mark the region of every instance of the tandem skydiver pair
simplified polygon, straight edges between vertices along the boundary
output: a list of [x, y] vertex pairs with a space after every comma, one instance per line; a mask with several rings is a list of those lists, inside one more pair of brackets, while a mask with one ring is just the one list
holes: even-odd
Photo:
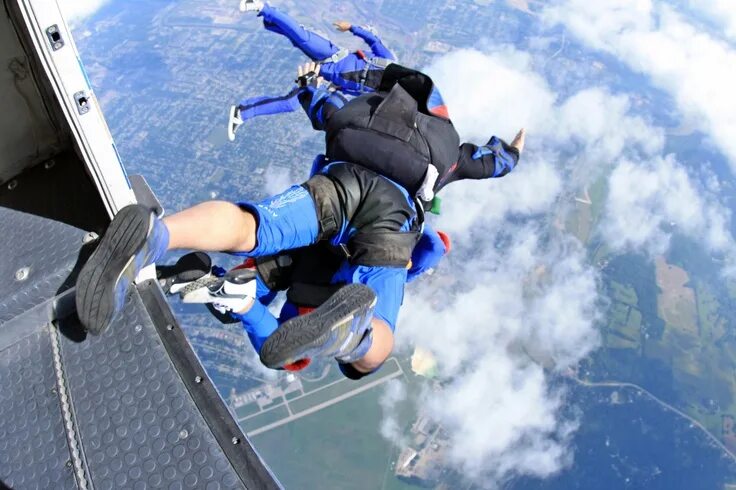
[[[205, 202], [160, 220], [140, 204], [126, 207], [116, 216], [100, 244], [80, 274], [77, 286], [77, 305], [81, 321], [93, 333], [102, 333], [121, 309], [125, 292], [141, 267], [159, 261], [169, 249], [187, 249], [238, 254], [250, 258], [237, 271], [208, 273], [198, 280], [178, 285], [185, 301], [210, 303], [241, 322], [266, 367], [298, 369], [315, 356], [336, 358], [344, 375], [355, 380], [378, 369], [392, 351], [394, 330], [406, 282], [437, 262], [449, 249], [449, 241], [423, 223], [425, 202], [418, 195], [422, 192], [433, 194], [449, 183], [459, 179], [502, 177], [515, 167], [525, 141], [522, 130], [510, 145], [495, 137], [485, 146], [462, 145], [432, 82], [426, 75], [393, 63], [386, 68], [375, 91], [349, 100], [325, 87], [315, 70], [300, 69], [297, 98], [315, 128], [326, 131], [326, 151], [313, 162], [310, 179], [262, 202]], [[277, 320], [266, 308], [277, 291], [287, 290], [287, 300]], [[369, 111], [380, 114], [376, 118], [365, 118]], [[396, 158], [386, 158], [387, 148]]]

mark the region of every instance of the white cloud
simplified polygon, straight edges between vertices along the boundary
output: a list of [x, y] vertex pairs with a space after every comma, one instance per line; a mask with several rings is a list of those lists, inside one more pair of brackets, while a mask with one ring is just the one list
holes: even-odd
[[734, 9], [734, 4], [732, 0], [697, 0], [690, 0], [689, 3], [692, 8], [706, 17], [723, 29], [724, 36], [732, 41], [736, 41], [736, 9]]
[[[645, 115], [634, 114], [633, 96], [612, 92], [606, 87], [590, 86], [562, 100], [533, 68], [530, 56], [507, 46], [494, 46], [490, 51], [458, 50], [440, 58], [425, 69], [439, 86], [463, 141], [484, 143], [493, 133], [509, 140], [521, 126], [528, 129], [527, 150], [517, 170], [500, 180], [455, 183], [443, 191], [444, 210], [435, 227], [450, 232], [455, 245], [454, 276], [463, 278], [462, 285], [423, 294], [421, 282], [406, 298], [397, 335], [398, 347], [420, 346], [434, 353], [444, 382], [440, 391], [427, 390], [419, 401], [431, 417], [442, 425], [451, 441], [449, 460], [478, 485], [494, 487], [517, 475], [545, 477], [565, 469], [572, 460], [571, 438], [577, 426], [567, 407], [565, 394], [550, 383], [550, 375], [574, 366], [598, 346], [597, 321], [603, 300], [597, 293], [597, 271], [588, 263], [584, 247], [559, 229], [574, 195], [594, 180], [610, 174], [610, 193], [600, 232], [617, 248], [660, 251], [667, 245], [669, 221], [678, 222], [680, 230], [705, 241], [712, 250], [728, 250], [734, 246], [728, 229], [729, 215], [714, 197], [718, 179], [711, 178], [704, 191], [672, 157], [664, 158], [665, 131], [651, 124]], [[593, 15], [599, 7], [582, 2], [570, 2], [588, 15], [571, 16], [571, 23], [593, 43], [606, 46], [615, 31], [622, 34], [650, 29], [650, 1], [607, 2], [606, 16]], [[383, 428], [386, 436], [395, 440], [394, 425]]]
[[490, 56], [477, 50], [469, 49], [458, 50], [438, 59], [425, 70], [433, 79], [441, 91], [457, 129], [468, 141], [483, 144], [487, 142], [492, 132], [509, 141], [521, 127], [525, 127], [532, 135], [551, 126], [553, 114], [552, 108], [555, 101], [555, 96], [543, 78], [531, 71], [529, 55], [507, 46], [499, 46]]
[[[419, 403], [444, 427], [450, 440], [449, 460], [478, 484], [493, 487], [517, 475], [551, 476], [571, 463], [571, 438], [576, 428], [576, 419], [567, 415], [565, 393], [551, 386], [549, 375], [576, 365], [599, 344], [595, 326], [603, 299], [597, 294], [597, 273], [588, 262], [582, 246], [557, 228], [565, 216], [566, 205], [583, 186], [610, 172], [610, 191], [602, 231], [615, 247], [660, 250], [667, 242], [666, 226], [671, 220], [682, 224], [680, 229], [705, 240], [713, 250], [726, 250], [734, 242], [726, 227], [729, 217], [713, 196], [718, 180], [710, 178], [708, 198], [674, 159], [661, 157], [665, 139], [663, 129], [652, 126], [644, 116], [633, 114], [631, 96], [611, 93], [606, 87], [588, 87], [561, 101], [542, 77], [535, 73], [528, 55], [502, 45], [485, 54], [477, 50], [460, 50], [446, 55], [427, 68], [440, 88], [463, 141], [485, 142], [493, 133], [509, 139], [521, 126], [528, 128], [527, 150], [517, 170], [500, 180], [454, 183], [444, 191], [444, 210], [435, 227], [450, 232], [461, 260], [454, 260], [455, 276], [464, 278], [459, 293], [442, 289], [442, 306], [437, 308], [437, 291], [408, 293], [397, 335], [398, 347], [420, 346], [434, 352], [444, 384], [439, 392], [427, 390]], [[590, 28], [590, 36], [598, 36], [610, 22], [638, 27], [649, 2], [636, 2], [631, 9], [614, 9], [611, 15]], [[398, 437], [390, 423], [385, 422], [382, 433], [392, 439]]]
[[[494, 486], [515, 475], [549, 476], [566, 467], [571, 461], [570, 439], [577, 423], [563, 414], [564, 392], [552, 387], [545, 370], [561, 371], [577, 363], [597, 346], [598, 336], [593, 324], [597, 316], [596, 273], [585, 262], [585, 252], [576, 241], [550, 236], [541, 225], [515, 225], [507, 222], [501, 227], [483, 229], [483, 237], [473, 244], [477, 250], [457, 272], [467, 285], [458, 292], [443, 291], [443, 306], [439, 311], [431, 305], [436, 296], [408, 295], [397, 338], [399, 345], [419, 345], [435, 354], [444, 384], [440, 392], [428, 391], [420, 403], [432, 418], [443, 426], [451, 442], [449, 459], [466, 476], [485, 486]], [[505, 245], [499, 247], [491, 246], [496, 241]]]
[[633, 70], [648, 75], [656, 86], [672, 95], [687, 125], [692, 124], [710, 137], [716, 146], [729, 158], [732, 168], [736, 171], [736, 106], [736, 93], [732, 90], [736, 83], [736, 51], [728, 44], [706, 33], [700, 31], [664, 3], [647, 0], [601, 0], [594, 2], [586, 0], [562, 0], [544, 10], [543, 17], [551, 24], [562, 24], [582, 41], [591, 47], [614, 55]]
[[111, 0], [60, 0], [59, 5], [66, 20], [71, 23], [77, 23], [91, 16]]
[[582, 149], [586, 160], [601, 162], [605, 165], [610, 165], [614, 159], [626, 151], [631, 150], [646, 155], [652, 155], [660, 151], [664, 145], [664, 135], [662, 130], [653, 127], [640, 116], [632, 115], [630, 98], [624, 94], [613, 95], [606, 89], [595, 87], [582, 90], [569, 98], [560, 106], [553, 128], [555, 136], [561, 139], [563, 144], [569, 142], [577, 145]]
[[264, 184], [264, 191], [267, 196], [276, 195], [284, 191], [294, 184], [294, 182], [300, 182], [306, 179], [302, 176], [298, 179], [296, 179], [291, 170], [283, 167], [278, 167], [272, 166], [266, 173], [266, 181]]
[[393, 379], [386, 384], [383, 392], [379, 400], [384, 416], [381, 422], [380, 431], [382, 436], [387, 439], [394, 442], [400, 447], [406, 443], [403, 428], [399, 422], [396, 408], [399, 403], [404, 402], [407, 398], [406, 386], [399, 380]]
[[[543, 78], [534, 71], [528, 54], [507, 46], [495, 46], [488, 54], [474, 49], [460, 49], [440, 58], [424, 70], [435, 80], [442, 93], [456, 127], [465, 141], [483, 144], [494, 134], [509, 141], [521, 127], [527, 128], [529, 148], [541, 150], [536, 154], [544, 155], [544, 159], [525, 158], [520, 169], [540, 163], [551, 167], [535, 168], [515, 185], [509, 182], [480, 184], [480, 188], [491, 189], [493, 193], [513, 188], [508, 195], [526, 191], [534, 201], [543, 200], [546, 193], [555, 192], [556, 182], [562, 176], [567, 179], [574, 177], [577, 188], [594, 178], [606, 169], [610, 169], [621, 154], [652, 155], [660, 151], [665, 143], [662, 129], [652, 127], [643, 117], [632, 114], [632, 102], [626, 94], [613, 94], [606, 88], [593, 86], [582, 90], [561, 101]], [[476, 195], [468, 196], [476, 190], [467, 183], [462, 183], [464, 199], [468, 204], [483, 202]], [[544, 172], [543, 180], [548, 189], [532, 186], [525, 179], [536, 172]], [[519, 199], [523, 203], [532, 205], [533, 201]]]
[[562, 182], [558, 172], [551, 163], [531, 158], [526, 160], [515, 171], [502, 179], [491, 181], [467, 181], [450, 185], [441, 195], [444, 204], [443, 213], [440, 223], [443, 230], [453, 234], [463, 234], [478, 224], [502, 223], [511, 214], [530, 215], [547, 212], [561, 192]]
[[668, 248], [673, 229], [702, 242], [711, 251], [731, 254], [734, 248], [734, 240], [728, 229], [730, 214], [728, 210], [719, 204], [716, 197], [707, 189], [694, 183], [690, 178], [686, 169], [675, 160], [674, 156], [654, 158], [646, 162], [635, 163], [627, 160], [622, 161], [611, 174], [609, 181], [609, 192], [603, 233], [609, 243], [617, 250], [644, 250], [653, 255], [664, 253]]
[[[587, 262], [584, 247], [554, 226], [564, 218], [565, 203], [586, 183], [610, 170], [622, 156], [649, 157], [661, 151], [664, 144], [663, 132], [632, 113], [630, 97], [593, 86], [560, 101], [543, 78], [534, 72], [529, 55], [502, 45], [485, 54], [477, 50], [460, 50], [442, 57], [427, 69], [439, 86], [463, 141], [485, 142], [493, 133], [509, 139], [521, 127], [528, 128], [527, 150], [518, 169], [501, 180], [454, 183], [443, 192], [444, 208], [436, 226], [450, 233], [462, 260], [454, 260], [455, 276], [463, 278], [462, 292], [441, 291], [443, 306], [437, 311], [437, 292], [408, 294], [397, 334], [399, 347], [418, 345], [435, 353], [442, 378], [448, 380], [439, 392], [425, 391], [421, 403], [450, 437], [449, 461], [482, 486], [495, 486], [516, 475], [550, 476], [566, 467], [572, 459], [571, 438], [577, 422], [565, 414], [565, 394], [550, 385], [549, 373], [560, 372], [576, 364], [597, 346], [598, 335], [594, 325], [599, 315], [596, 271]], [[397, 437], [390, 426], [383, 431], [390, 439]]]
[[550, 392], [542, 368], [535, 364], [523, 363], [501, 351], [478, 360], [472, 368], [461, 373], [466, 382], [450, 384], [445, 390], [442, 398], [434, 397], [428, 407], [454, 438], [450, 458], [460, 465], [464, 475], [483, 482], [488, 486], [506, 479], [513, 474], [521, 474], [548, 477], [571, 463], [571, 455], [566, 447], [575, 422], [560, 423], [557, 414], [563, 404], [562, 393]]

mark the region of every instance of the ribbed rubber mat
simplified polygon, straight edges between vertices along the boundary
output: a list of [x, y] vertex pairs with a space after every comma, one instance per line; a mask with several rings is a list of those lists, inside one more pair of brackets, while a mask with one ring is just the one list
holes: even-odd
[[0, 352], [0, 484], [12, 488], [37, 488], [76, 489], [76, 485], [57, 392], [49, 328], [30, 324], [28, 328], [41, 327], [38, 332], [19, 341]]
[[78, 259], [86, 231], [52, 220], [2, 207], [0, 207], [0, 258], [0, 326], [7, 321], [52, 298], [70, 286], [68, 278]]
[[243, 488], [243, 484], [222, 451], [173, 366], [137, 291], [128, 296], [123, 315], [100, 337], [89, 337], [81, 344], [62, 338], [62, 351], [70, 395], [78, 421], [78, 432], [86, 457], [91, 479], [97, 488], [168, 488], [172, 485], [187, 488]]

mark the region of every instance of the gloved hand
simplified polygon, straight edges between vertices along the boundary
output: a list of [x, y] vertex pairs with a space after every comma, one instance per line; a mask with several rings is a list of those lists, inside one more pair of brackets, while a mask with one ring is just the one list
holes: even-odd
[[294, 82], [301, 87], [306, 87], [310, 86], [318, 88], [324, 84], [324, 80], [319, 74], [321, 65], [314, 62], [310, 62], [300, 65], [297, 70], [297, 78]]

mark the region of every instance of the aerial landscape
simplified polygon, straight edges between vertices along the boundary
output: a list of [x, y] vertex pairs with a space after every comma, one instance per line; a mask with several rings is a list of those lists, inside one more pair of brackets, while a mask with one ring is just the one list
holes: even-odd
[[[733, 173], [736, 169], [736, 150], [729, 148], [718, 112], [691, 92], [701, 90], [718, 95], [733, 74], [702, 85], [671, 82], [689, 71], [673, 61], [659, 70], [655, 54], [641, 46], [671, 46], [692, 31], [698, 53], [709, 47], [736, 60], [736, 35], [689, 1], [653, 1], [626, 15], [607, 0], [596, 13], [582, 1], [381, 0], [300, 2], [280, 0], [273, 4], [346, 47], [360, 49], [360, 39], [334, 30], [332, 22], [342, 19], [374, 27], [403, 64], [427, 71], [441, 89], [462, 139], [483, 145], [492, 134], [510, 140], [520, 127], [527, 127], [527, 150], [517, 170], [503, 179], [457, 184], [443, 193], [442, 213], [429, 219], [453, 238], [453, 252], [430, 274], [407, 286], [393, 355], [378, 372], [355, 383], [343, 377], [333, 362], [317, 362], [299, 373], [273, 372], [260, 365], [240, 324], [222, 325], [202, 307], [173, 301], [174, 310], [220, 393], [257, 449], [286, 488], [384, 489], [435, 488], [677, 488], [736, 489], [736, 254]], [[303, 56], [286, 41], [265, 30], [256, 16], [239, 12], [237, 1], [111, 0], [87, 16], [71, 17], [76, 43], [128, 174], [143, 174], [169, 213], [206, 199], [257, 200], [306, 180], [314, 156], [324, 150], [324, 139], [300, 112], [248, 120], [233, 143], [226, 138], [228, 107], [249, 96], [287, 94]], [[214, 263], [228, 268], [242, 260], [225, 254], [213, 254]]]

